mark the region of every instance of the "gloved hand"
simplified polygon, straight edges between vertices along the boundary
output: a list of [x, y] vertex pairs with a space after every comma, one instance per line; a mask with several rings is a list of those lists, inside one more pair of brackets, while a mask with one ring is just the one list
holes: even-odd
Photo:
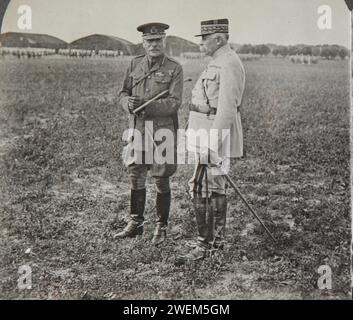
[[204, 113], [208, 113], [210, 110], [210, 106], [206, 105], [195, 105], [191, 103], [189, 105], [189, 111], [192, 111]]
[[209, 148], [208, 148], [204, 146], [200, 148], [200, 163], [203, 164], [209, 164], [210, 162], [210, 155]]
[[144, 103], [143, 99], [137, 96], [130, 96], [128, 100], [128, 108], [130, 113], [133, 114], [133, 111]]

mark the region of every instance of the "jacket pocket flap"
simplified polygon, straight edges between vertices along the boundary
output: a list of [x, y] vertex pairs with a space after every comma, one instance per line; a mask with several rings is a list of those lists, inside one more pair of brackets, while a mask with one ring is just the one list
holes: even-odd
[[163, 75], [165, 76], [155, 76], [154, 79], [156, 82], [161, 83], [170, 83], [171, 79], [171, 76], [167, 75]]
[[202, 79], [213, 80], [213, 82], [216, 78], [217, 74], [216, 72], [212, 70], [209, 70], [202, 75]]

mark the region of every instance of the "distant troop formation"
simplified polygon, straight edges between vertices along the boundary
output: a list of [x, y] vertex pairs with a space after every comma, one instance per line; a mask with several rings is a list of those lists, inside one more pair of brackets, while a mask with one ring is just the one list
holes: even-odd
[[55, 49], [42, 48], [14, 48], [0, 47], [0, 56], [3, 57], [13, 57], [21, 59], [22, 58], [40, 58], [40, 57], [53, 55], [57, 52], [56, 51]]
[[115, 58], [119, 57], [124, 56], [123, 51], [103, 50], [94, 50], [72, 49], [60, 49], [38, 48], [18, 48], [4, 47], [0, 47], [0, 57], [12, 57], [20, 59], [31, 58], [39, 58], [47, 56], [52, 56], [56, 54], [61, 56], [73, 58], [95, 58], [99, 57], [104, 58]]
[[123, 51], [105, 50], [94, 50], [74, 49], [59, 49], [59, 55], [67, 56], [67, 57], [88, 58], [101, 57], [110, 58], [114, 58], [119, 57], [124, 55]]
[[320, 58], [309, 55], [305, 55], [301, 54], [303, 55], [294, 55], [289, 57], [289, 58], [292, 63], [305, 64], [317, 64], [319, 59]]

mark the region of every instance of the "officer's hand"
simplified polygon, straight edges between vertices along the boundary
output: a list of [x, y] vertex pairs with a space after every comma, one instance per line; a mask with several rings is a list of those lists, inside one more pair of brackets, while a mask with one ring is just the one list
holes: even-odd
[[209, 148], [208, 148], [204, 146], [200, 150], [200, 164], [209, 164], [210, 162], [210, 155]]
[[195, 105], [191, 103], [190, 102], [188, 108], [189, 106], [189, 111], [194, 111], [198, 112], [199, 111], [196, 105]]
[[210, 106], [208, 105], [195, 105], [191, 103], [189, 105], [189, 111], [192, 111], [204, 113], [208, 113], [210, 110]]
[[143, 104], [144, 100], [137, 96], [130, 96], [128, 100], [128, 108], [131, 114], [134, 110]]
[[209, 166], [213, 166], [217, 167], [218, 166], [222, 163], [222, 159], [219, 157], [217, 153], [204, 146], [200, 150], [200, 163], [203, 164], [208, 164]]

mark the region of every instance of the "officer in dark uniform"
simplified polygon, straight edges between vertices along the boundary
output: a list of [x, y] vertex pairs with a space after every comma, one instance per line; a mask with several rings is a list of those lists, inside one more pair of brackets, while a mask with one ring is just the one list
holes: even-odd
[[[176, 61], [165, 55], [165, 31], [170, 26], [160, 23], [150, 23], [138, 26], [137, 31], [142, 32], [143, 44], [146, 54], [133, 58], [127, 69], [119, 96], [120, 105], [129, 114], [130, 126], [141, 133], [142, 141], [149, 138], [154, 139], [154, 133], [160, 129], [168, 129], [173, 133], [174, 141], [172, 148], [176, 151], [176, 141], [178, 125], [177, 113], [182, 101], [183, 81], [183, 71], [181, 65]], [[157, 194], [156, 204], [157, 220], [152, 243], [156, 245], [162, 243], [166, 238], [166, 230], [168, 223], [171, 199], [169, 177], [173, 175], [177, 169], [175, 158], [171, 163], [157, 164], [153, 158], [153, 164], [146, 161], [146, 147], [143, 143], [140, 150], [135, 150], [140, 153], [136, 158], [143, 161], [134, 161], [128, 164], [128, 168], [131, 184], [130, 215], [130, 220], [124, 230], [116, 235], [115, 238], [134, 237], [143, 233], [144, 212], [146, 197], [145, 183], [148, 169], [155, 179]], [[165, 90], [170, 90], [165, 95], [151, 103], [142, 111], [136, 115], [132, 112], [144, 103]], [[145, 130], [146, 121], [153, 122], [152, 130]], [[152, 148], [156, 147], [161, 141], [153, 141]]]

